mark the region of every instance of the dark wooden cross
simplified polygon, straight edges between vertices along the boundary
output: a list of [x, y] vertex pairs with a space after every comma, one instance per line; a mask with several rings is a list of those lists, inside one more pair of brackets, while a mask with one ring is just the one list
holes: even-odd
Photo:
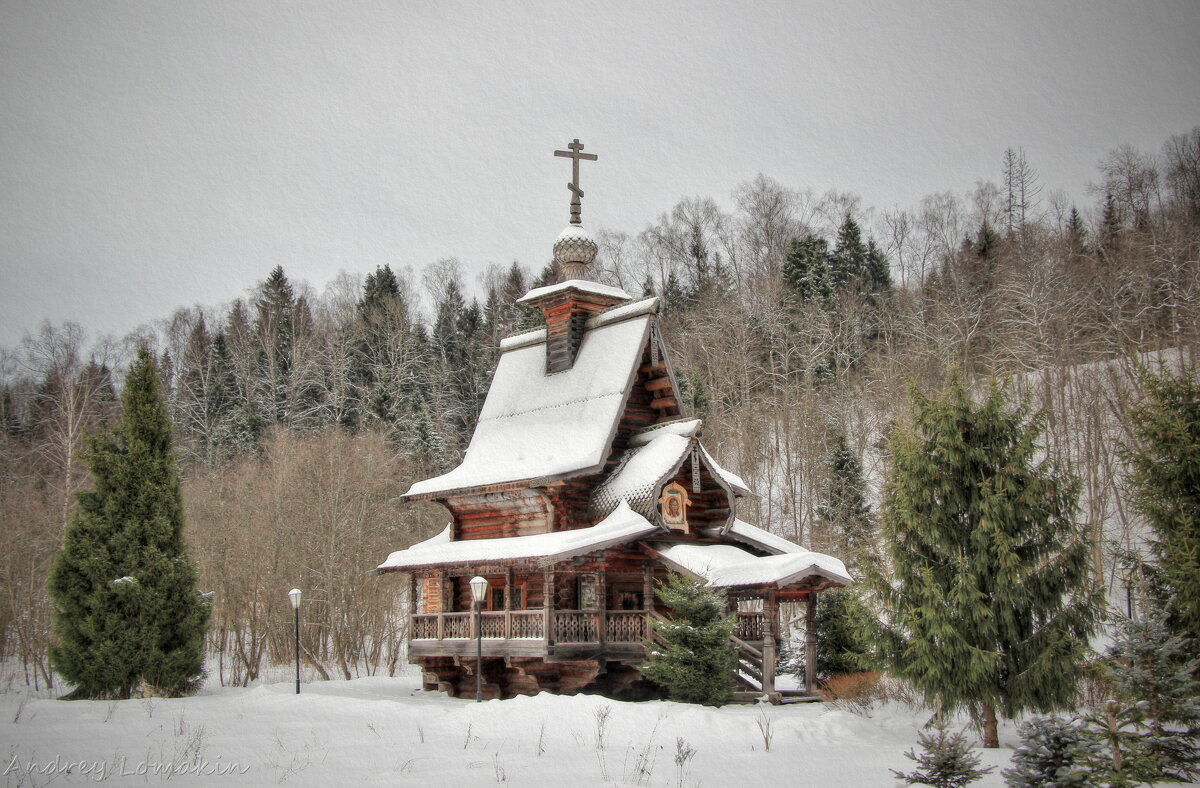
[[556, 150], [554, 156], [570, 158], [573, 160], [573, 181], [567, 184], [573, 196], [570, 209], [571, 215], [570, 224], [581, 224], [581, 203], [580, 198], [585, 194], [579, 187], [579, 160], [597, 161], [597, 155], [582, 153], [584, 146], [577, 138], [567, 145], [568, 151]]

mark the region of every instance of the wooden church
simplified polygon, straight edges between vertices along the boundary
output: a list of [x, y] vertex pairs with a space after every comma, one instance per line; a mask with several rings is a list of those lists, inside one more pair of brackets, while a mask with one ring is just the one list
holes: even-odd
[[[409, 630], [408, 658], [423, 668], [425, 687], [469, 698], [475, 694], [476, 648], [481, 648], [484, 697], [592, 691], [619, 697], [644, 697], [653, 690], [639, 672], [653, 635], [650, 620], [670, 613], [655, 598], [655, 584], [680, 571], [726, 591], [737, 617], [738, 670], [731, 678], [745, 692], [773, 694], [775, 649], [781, 634], [780, 602], [808, 602], [807, 679], [812, 688], [815, 637], [811, 613], [817, 592], [852, 582], [841, 560], [805, 549], [738, 519], [739, 500], [752, 494], [740, 477], [721, 467], [701, 443], [701, 422], [682, 411], [678, 385], [658, 327], [659, 299], [634, 300], [622, 290], [588, 280], [598, 245], [580, 223], [578, 160], [596, 158], [575, 141], [558, 155], [574, 158], [572, 222], [553, 243], [560, 283], [530, 291], [519, 302], [544, 312], [546, 327], [502, 340], [499, 363], [462, 464], [448, 473], [413, 484], [405, 498], [436, 501], [448, 508], [452, 521], [440, 535], [389, 555], [377, 571], [406, 573], [411, 579], [413, 606]], [[488, 581], [480, 615], [476, 618], [469, 581], [479, 575]]]

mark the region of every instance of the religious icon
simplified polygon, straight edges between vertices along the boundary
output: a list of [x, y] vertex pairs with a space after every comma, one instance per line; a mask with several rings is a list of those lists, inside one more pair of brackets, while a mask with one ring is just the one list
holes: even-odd
[[663, 522], [672, 530], [688, 531], [687, 514], [687, 508], [689, 501], [689, 497], [685, 488], [676, 482], [665, 487], [659, 502]]

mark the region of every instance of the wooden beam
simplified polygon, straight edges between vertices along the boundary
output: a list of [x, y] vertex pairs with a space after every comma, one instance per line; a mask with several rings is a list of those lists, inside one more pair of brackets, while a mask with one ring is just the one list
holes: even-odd
[[815, 691], [816, 665], [816, 648], [817, 640], [815, 619], [816, 613], [816, 591], [809, 593], [807, 601], [805, 631], [805, 668], [806, 692], [812, 695]]
[[653, 399], [650, 404], [650, 406], [655, 409], [677, 408], [677, 404], [676, 399], [672, 396]]

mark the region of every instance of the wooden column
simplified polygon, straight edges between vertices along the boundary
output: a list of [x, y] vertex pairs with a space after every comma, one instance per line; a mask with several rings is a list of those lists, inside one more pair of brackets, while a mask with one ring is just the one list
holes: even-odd
[[765, 616], [763, 638], [764, 642], [769, 637], [778, 642], [781, 638], [779, 619], [779, 605], [777, 592], [772, 590], [768, 592], [765, 601]]
[[644, 599], [643, 604], [644, 609], [648, 611], [653, 611], [655, 607], [654, 600], [654, 585], [653, 564], [650, 560], [643, 564], [643, 579], [644, 583], [643, 592]]
[[776, 642], [771, 634], [765, 632], [762, 647], [762, 692], [771, 693], [775, 691]]
[[555, 590], [554, 587], [554, 573], [552, 569], [546, 569], [544, 572], [544, 599], [543, 603], [544, 611], [545, 640], [548, 647], [553, 643], [553, 610]]
[[439, 641], [444, 639], [445, 621], [444, 619], [446, 595], [445, 591], [446, 583], [445, 573], [440, 571], [437, 573], [438, 585], [438, 593], [439, 597], [437, 625], [437, 638]]
[[598, 575], [598, 582], [597, 595], [598, 599], [597, 624], [597, 637], [601, 653], [605, 649], [607, 636], [607, 574], [601, 571]]
[[811, 695], [815, 692], [816, 666], [816, 649], [817, 639], [815, 618], [816, 612], [817, 593], [814, 589], [808, 594], [807, 601], [805, 631], [805, 666], [806, 692]]
[[[647, 560], [643, 565], [643, 609], [649, 613], [653, 611], [655, 607], [654, 602], [654, 588], [653, 565], [652, 561]], [[642, 624], [643, 628], [642, 634], [644, 638], [649, 638], [652, 631], [652, 627], [649, 616], [644, 616]]]
[[512, 610], [514, 578], [513, 567], [507, 566], [505, 576], [504, 611], [504, 637], [509, 640], [512, 636]]

